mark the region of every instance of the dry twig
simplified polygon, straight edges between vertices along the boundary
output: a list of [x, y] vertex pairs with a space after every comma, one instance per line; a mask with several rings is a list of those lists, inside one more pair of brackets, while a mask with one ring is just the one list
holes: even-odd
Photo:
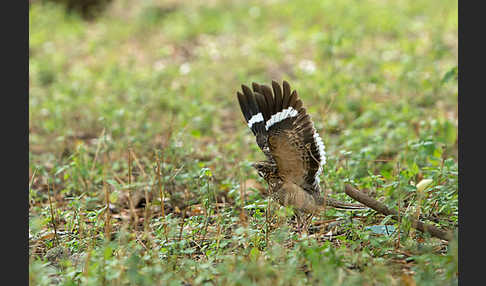
[[[380, 213], [387, 215], [391, 215], [393, 219], [398, 220], [399, 218], [399, 213], [396, 211], [387, 207], [364, 193], [359, 191], [355, 189], [349, 185], [345, 185], [345, 193], [349, 196], [363, 204], [367, 206]], [[453, 236], [451, 231], [445, 231], [438, 228], [432, 225], [424, 223], [414, 218], [410, 218], [413, 227], [423, 232], [428, 232], [433, 236], [447, 241], [452, 240]]]
[[135, 211], [135, 207], [132, 199], [131, 192], [131, 187], [132, 181], [131, 179], [132, 175], [132, 171], [131, 167], [132, 163], [132, 159], [130, 149], [128, 151], [128, 197], [130, 210], [132, 218], [134, 221], [134, 228], [135, 230], [139, 219], [137, 214]]
[[53, 209], [51, 196], [50, 191], [50, 185], [48, 180], [47, 178], [48, 194], [49, 202], [50, 206], [51, 220], [53, 227], [54, 231], [54, 235], [55, 239], [57, 245], [59, 245], [58, 237], [57, 232], [57, 227], [56, 227], [54, 211]]

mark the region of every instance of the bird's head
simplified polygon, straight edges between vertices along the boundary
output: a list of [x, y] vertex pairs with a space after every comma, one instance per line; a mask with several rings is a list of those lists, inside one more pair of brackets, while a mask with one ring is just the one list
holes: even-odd
[[257, 162], [252, 164], [252, 168], [253, 166], [257, 171], [260, 177], [261, 177], [267, 181], [269, 180], [270, 176], [275, 175], [276, 173], [276, 165], [268, 162]]

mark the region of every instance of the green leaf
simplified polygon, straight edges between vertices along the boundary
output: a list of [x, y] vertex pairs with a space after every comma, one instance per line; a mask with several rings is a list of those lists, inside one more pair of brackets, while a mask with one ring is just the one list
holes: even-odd
[[105, 246], [104, 255], [105, 260], [107, 260], [111, 258], [112, 256], [113, 249], [109, 246], [107, 246], [106, 248]]
[[252, 261], [256, 261], [260, 255], [260, 251], [257, 249], [259, 248], [253, 247], [250, 252], [250, 258]]
[[457, 81], [458, 73], [458, 66], [454, 67], [447, 72], [446, 72], [441, 81], [441, 84], [444, 84], [449, 81], [453, 79], [456, 79]]

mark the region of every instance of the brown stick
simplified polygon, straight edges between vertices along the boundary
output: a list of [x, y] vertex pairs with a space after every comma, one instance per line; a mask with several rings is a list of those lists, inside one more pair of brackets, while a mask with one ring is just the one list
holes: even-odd
[[[90, 170], [90, 173], [91, 175], [95, 167], [98, 156], [100, 149], [102, 140], [100, 139], [99, 139], [97, 143], [97, 146], [94, 159]], [[99, 137], [100, 138], [103, 138], [105, 132], [105, 128], [104, 127]], [[92, 177], [91, 178], [92, 180]]]
[[[387, 207], [364, 193], [359, 191], [355, 189], [349, 185], [345, 185], [345, 193], [349, 196], [367, 206], [380, 213], [387, 215], [392, 215], [392, 219], [398, 220], [399, 214], [398, 212]], [[414, 218], [409, 218], [412, 223], [412, 227], [413, 227], [423, 232], [428, 232], [433, 236], [447, 241], [452, 240], [453, 236], [451, 231], [445, 231], [438, 228], [432, 225], [424, 223]]]
[[134, 204], [132, 199], [131, 192], [131, 188], [132, 180], [131, 182], [132, 171], [131, 167], [132, 163], [132, 161], [130, 149], [128, 149], [128, 194], [129, 206], [131, 214], [131, 219], [132, 217], [134, 225], [134, 229], [136, 229], [138, 222], [139, 219], [137, 213], [136, 213]]
[[59, 242], [57, 234], [57, 230], [56, 226], [55, 217], [53, 209], [51, 197], [49, 185], [49, 179], [47, 178], [48, 196], [50, 208], [51, 217], [51, 221], [53, 226], [54, 232], [54, 236], [56, 244], [59, 245]]
[[104, 175], [103, 178], [103, 187], [105, 195], [105, 202], [106, 206], [105, 215], [105, 223], [104, 227], [105, 235], [106, 238], [109, 242], [111, 239], [111, 220], [110, 201], [110, 196], [109, 189], [106, 182], [105, 177]]
[[[144, 223], [144, 230], [147, 237], [148, 237], [148, 233], [149, 223], [151, 219], [151, 214], [150, 209], [151, 211], [150, 204], [150, 200], [147, 187], [145, 187], [144, 190], [145, 202]], [[149, 179], [145, 172], [136, 155], [131, 148], [129, 151], [135, 162], [137, 166], [142, 173], [143, 177], [147, 180]]]
[[159, 190], [159, 194], [161, 202], [161, 212], [162, 218], [165, 222], [165, 197], [164, 193], [162, 189], [162, 183], [161, 164], [159, 156], [158, 157], [157, 153], [155, 154], [156, 158], [157, 167], [156, 169], [157, 181]]

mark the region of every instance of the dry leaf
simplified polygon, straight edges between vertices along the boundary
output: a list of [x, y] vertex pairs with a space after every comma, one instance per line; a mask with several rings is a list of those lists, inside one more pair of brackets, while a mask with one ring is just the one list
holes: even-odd
[[416, 283], [412, 275], [403, 274], [402, 273], [401, 278], [402, 285], [409, 286], [416, 286]]
[[54, 232], [49, 232], [51, 233], [48, 233], [44, 235], [39, 238], [41, 240], [49, 240], [54, 238], [55, 236]]

